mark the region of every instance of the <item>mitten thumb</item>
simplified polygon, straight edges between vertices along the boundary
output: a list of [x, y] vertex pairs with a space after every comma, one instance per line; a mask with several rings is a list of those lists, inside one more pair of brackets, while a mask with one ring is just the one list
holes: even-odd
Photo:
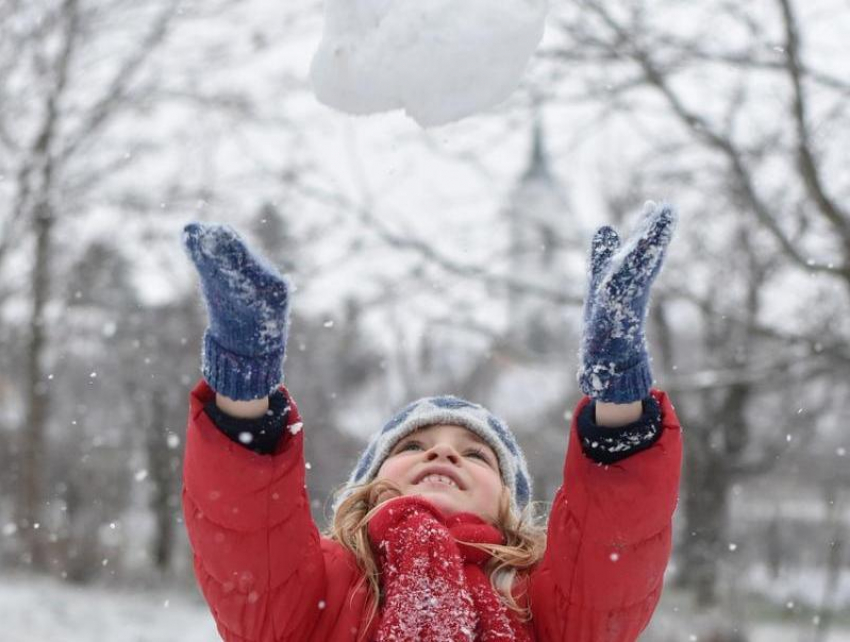
[[611, 227], [606, 225], [598, 228], [593, 237], [591, 244], [590, 267], [590, 288], [592, 293], [595, 290], [601, 276], [608, 264], [612, 255], [616, 252], [620, 244], [620, 240], [616, 231]]

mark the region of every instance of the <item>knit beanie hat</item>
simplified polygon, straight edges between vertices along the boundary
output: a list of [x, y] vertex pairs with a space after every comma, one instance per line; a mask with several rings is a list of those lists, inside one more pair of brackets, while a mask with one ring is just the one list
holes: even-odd
[[433, 425], [445, 424], [462, 426], [474, 433], [488, 444], [497, 456], [503, 482], [511, 492], [512, 510], [518, 515], [530, 500], [532, 488], [525, 458], [513, 434], [507, 425], [482, 406], [454, 396], [446, 395], [422, 398], [409, 404], [390, 419], [372, 439], [363, 453], [345, 486], [339, 492], [333, 506], [334, 511], [353, 491], [355, 486], [367, 483], [375, 479], [380, 468], [398, 442], [418, 429]]

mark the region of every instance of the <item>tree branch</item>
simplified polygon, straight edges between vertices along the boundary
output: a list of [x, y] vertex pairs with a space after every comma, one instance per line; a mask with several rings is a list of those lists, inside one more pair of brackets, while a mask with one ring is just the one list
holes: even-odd
[[514, 278], [508, 275], [495, 274], [477, 265], [461, 263], [439, 252], [433, 244], [414, 237], [398, 234], [372, 215], [368, 208], [352, 202], [341, 195], [300, 182], [296, 188], [306, 197], [347, 210], [355, 214], [362, 223], [390, 247], [415, 253], [451, 274], [474, 280], [495, 288], [511, 288], [521, 293], [541, 298], [557, 305], [582, 305], [583, 298], [547, 288]]
[[839, 208], [826, 193], [817, 163], [814, 156], [807, 118], [807, 104], [801, 76], [800, 51], [800, 37], [798, 33], [795, 16], [789, 0], [777, 0], [782, 10], [786, 41], [785, 52], [786, 67], [793, 90], [793, 99], [792, 110], [798, 138], [797, 145], [798, 163], [807, 191], [824, 216], [841, 235], [844, 240], [847, 256], [850, 256], [850, 215]]
[[33, 176], [37, 174], [44, 176], [51, 174], [54, 161], [52, 154], [56, 124], [59, 113], [59, 102], [68, 84], [70, 64], [79, 34], [79, 13], [77, 7], [77, 0], [65, 0], [61, 11], [64, 21], [64, 37], [62, 49], [57, 53], [54, 62], [54, 81], [47, 96], [43, 121], [27, 155], [27, 159], [20, 167], [17, 177], [18, 195], [10, 217], [0, 237], [0, 265], [15, 236], [14, 228], [30, 212], [30, 196], [34, 193], [39, 200], [46, 200], [50, 198], [49, 185], [32, 185]]
[[801, 253], [775, 220], [768, 205], [760, 198], [742, 153], [729, 138], [717, 133], [707, 120], [686, 107], [680, 96], [672, 89], [665, 75], [648, 53], [635, 42], [630, 31], [618, 23], [596, 2], [585, 3], [615, 34], [619, 44], [624, 43], [630, 48], [630, 56], [642, 69], [648, 83], [663, 96], [673, 112], [692, 134], [726, 157], [731, 167], [739, 192], [759, 220], [779, 243], [784, 253], [799, 266], [810, 272], [826, 273], [842, 278], [850, 287], [850, 256], [844, 256], [845, 262], [837, 266], [830, 262], [817, 262]]
[[78, 130], [68, 137], [68, 142], [60, 155], [63, 160], [68, 160], [84, 142], [88, 140], [108, 123], [117, 113], [116, 106], [123, 101], [130, 85], [145, 62], [167, 34], [169, 25], [175, 14], [180, 0], [170, 0], [154, 21], [146, 35], [138, 44], [134, 52], [127, 56], [113, 78], [106, 91], [89, 112], [88, 116]]

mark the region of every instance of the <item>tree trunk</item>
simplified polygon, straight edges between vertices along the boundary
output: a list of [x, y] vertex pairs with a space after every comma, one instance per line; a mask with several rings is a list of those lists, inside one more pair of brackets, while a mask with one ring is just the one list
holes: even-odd
[[677, 585], [692, 591], [698, 608], [706, 608], [716, 605], [718, 600], [716, 589], [718, 573], [718, 560], [725, 552], [723, 547], [726, 537], [728, 518], [728, 498], [732, 481], [721, 457], [714, 453], [698, 452], [708, 446], [707, 441], [694, 439], [694, 432], [711, 430], [712, 426], [698, 426], [690, 423], [690, 439], [686, 439], [685, 464], [683, 468], [685, 490], [682, 505], [685, 530], [680, 547], [681, 552], [680, 567], [677, 573]]
[[[43, 354], [48, 340], [43, 316], [50, 289], [50, 266], [51, 236], [55, 219], [51, 200], [54, 187], [54, 159], [52, 155], [60, 102], [67, 84], [69, 67], [78, 33], [78, 0], [65, 0], [62, 9], [64, 43], [55, 60], [54, 83], [47, 99], [44, 119], [32, 148], [27, 171], [21, 173], [21, 194], [34, 194], [36, 199], [32, 209], [32, 230], [35, 238], [34, 261], [32, 276], [32, 311], [29, 324], [30, 338], [27, 353], [26, 405], [21, 449], [18, 521], [23, 533], [26, 548], [25, 559], [36, 570], [47, 570], [46, 556], [42, 541], [43, 526], [41, 517], [45, 499], [44, 476], [44, 457], [46, 424], [48, 415], [48, 400], [43, 368]], [[21, 206], [26, 208], [26, 197]]]
[[831, 484], [827, 484], [824, 490], [824, 497], [828, 513], [827, 524], [831, 537], [826, 561], [824, 587], [821, 601], [814, 619], [814, 627], [813, 642], [822, 642], [826, 640], [832, 627], [835, 614], [835, 604], [841, 575], [843, 567], [842, 562], [845, 540], [845, 528], [842, 520], [843, 508], [839, 498], [840, 491]]
[[154, 391], [151, 397], [151, 419], [147, 429], [146, 442], [149, 470], [154, 489], [151, 499], [151, 508], [155, 516], [156, 528], [153, 550], [154, 566], [161, 572], [166, 573], [171, 569], [173, 553], [174, 531], [175, 517], [170, 499], [174, 482], [174, 475], [171, 464], [172, 457], [168, 445], [165, 424], [166, 411], [162, 391]]
[[26, 561], [36, 570], [45, 570], [46, 559], [41, 535], [43, 531], [42, 510], [45, 499], [44, 477], [45, 447], [45, 437], [49, 398], [46, 393], [42, 365], [42, 358], [47, 339], [43, 315], [49, 292], [50, 238], [53, 222], [52, 213], [48, 203], [44, 200], [35, 210], [35, 259], [32, 281], [32, 311], [30, 319], [30, 339], [27, 352], [27, 399], [23, 434], [22, 432], [20, 494], [18, 523], [26, 543]]

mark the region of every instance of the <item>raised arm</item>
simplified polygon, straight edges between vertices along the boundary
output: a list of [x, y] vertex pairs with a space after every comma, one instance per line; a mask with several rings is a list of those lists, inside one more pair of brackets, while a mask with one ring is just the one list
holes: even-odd
[[681, 461], [681, 431], [673, 408], [664, 392], [650, 389], [652, 378], [644, 331], [650, 286], [660, 270], [676, 219], [670, 206], [647, 204], [639, 227], [622, 249], [618, 235], [609, 226], [598, 229], [591, 247], [588, 294], [585, 306], [579, 381], [585, 396], [574, 411], [562, 486], [556, 494], [550, 514], [546, 555], [532, 577], [530, 593], [539, 638], [567, 642], [633, 642], [647, 625], [659, 598], [671, 547], [672, 516], [677, 502]]
[[191, 393], [184, 470], [183, 507], [198, 583], [210, 607], [222, 638], [228, 642], [278, 642], [307, 639], [319, 616], [318, 606], [327, 587], [319, 533], [312, 519], [306, 490], [301, 423], [297, 408], [281, 383], [288, 327], [289, 283], [268, 261], [251, 251], [233, 229], [223, 225], [192, 223], [184, 229], [183, 242], [188, 255], [197, 268], [209, 321], [204, 337], [201, 381]]
[[191, 393], [184, 471], [183, 506], [185, 522], [193, 552], [196, 579], [215, 619], [220, 634], [226, 642], [276, 642], [307, 639], [320, 614], [317, 606], [325, 595], [326, 581], [319, 534], [310, 514], [305, 478], [301, 421], [298, 411], [285, 389], [280, 390], [288, 406], [274, 453], [260, 454], [229, 436], [217, 426], [206, 411], [216, 393], [202, 380]]
[[651, 396], [657, 404], [660, 425], [648, 423], [641, 429], [657, 435], [647, 447], [635, 450], [611, 465], [599, 463], [582, 445], [580, 421], [592, 402], [587, 396], [579, 402], [573, 420], [564, 472], [564, 482], [554, 498], [549, 519], [546, 555], [533, 576], [530, 589], [532, 605], [541, 604], [551, 608], [533, 609], [538, 638], [557, 642], [633, 642], [649, 622], [662, 590], [664, 573], [671, 551], [672, 516], [677, 503], [682, 451], [681, 431], [674, 409], [665, 393], [653, 389]]

